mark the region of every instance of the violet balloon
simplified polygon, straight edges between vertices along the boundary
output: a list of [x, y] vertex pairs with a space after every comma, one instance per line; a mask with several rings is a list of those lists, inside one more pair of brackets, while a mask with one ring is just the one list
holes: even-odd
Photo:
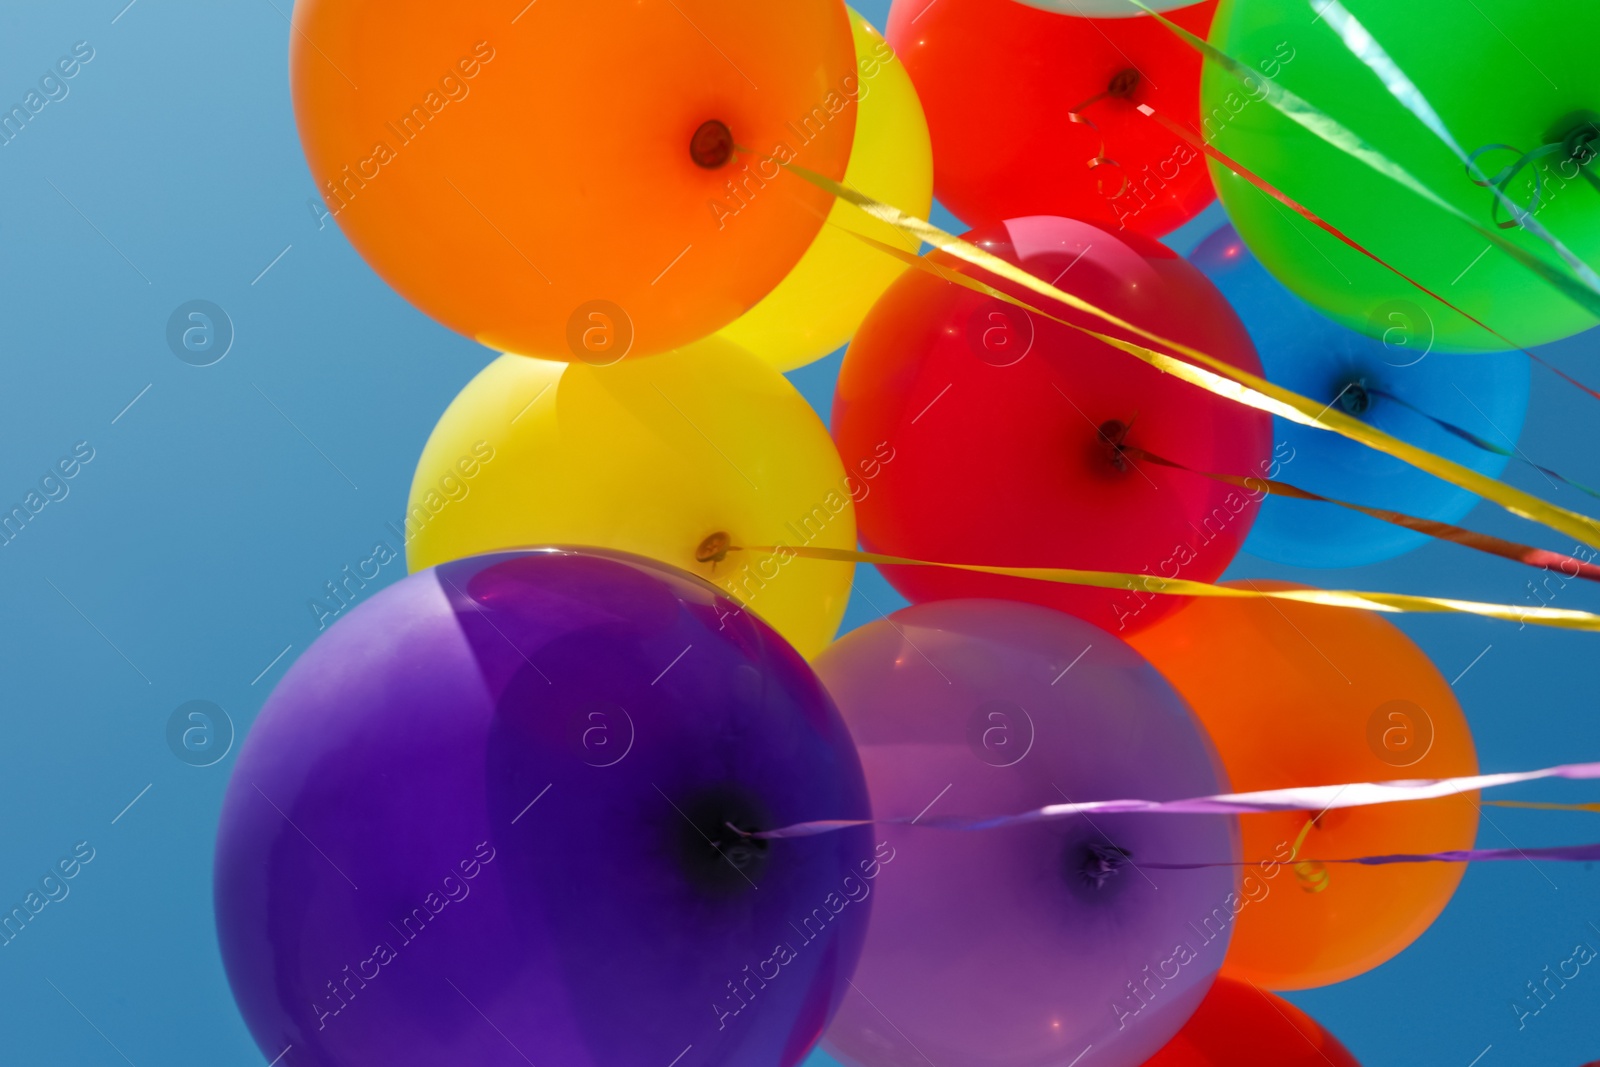
[[[1196, 1008], [1222, 963], [1239, 903], [1236, 871], [1220, 868], [1189, 871], [1141, 870], [1140, 862], [1236, 861], [1241, 846], [1234, 817], [1113, 815], [978, 831], [882, 824], [875, 911], [860, 964], [823, 1047], [849, 1067], [1064, 1067], [1135, 1067], [1168, 1042]], [[1179, 798], [1226, 789], [1225, 777], [1208, 737], [1181, 697], [1132, 648], [1088, 623], [1040, 606], [991, 600], [951, 600], [913, 606], [845, 636], [814, 662], [855, 736], [877, 817], [1014, 813], [1061, 801], [1139, 797]]]
[[642, 558], [592, 550], [545, 549], [471, 558], [409, 576], [335, 623], [294, 665], [269, 699], [243, 748], [226, 797], [216, 853], [215, 900], [222, 955], [239, 1007], [264, 1055], [285, 1067], [407, 1067], [425, 1064], [728, 1067], [798, 1063], [829, 1022], [859, 953], [879, 871], [867, 828], [799, 841], [758, 842], [734, 834], [819, 817], [868, 818], [866, 786], [846, 727], [806, 662], [767, 626], [702, 580]]

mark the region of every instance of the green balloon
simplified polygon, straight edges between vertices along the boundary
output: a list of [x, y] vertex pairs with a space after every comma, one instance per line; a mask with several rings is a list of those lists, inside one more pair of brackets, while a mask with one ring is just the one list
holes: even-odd
[[[1202, 83], [1203, 134], [1219, 149], [1398, 269], [1524, 347], [1556, 341], [1596, 325], [1595, 317], [1459, 219], [1318, 137], [1268, 104], [1261, 81], [1271, 79], [1351, 129], [1481, 226], [1553, 264], [1561, 263], [1549, 246], [1523, 228], [1497, 228], [1513, 218], [1447, 147], [1383, 87], [1318, 13], [1327, 0], [1221, 0], [1210, 42], [1257, 73], [1249, 85], [1210, 61]], [[1584, 0], [1341, 0], [1433, 106], [1467, 153], [1497, 144], [1477, 161], [1490, 179], [1544, 145], [1569, 140], [1565, 147], [1526, 164], [1504, 188], [1516, 205], [1533, 205], [1535, 172], [1544, 184], [1533, 216], [1585, 263], [1600, 267], [1600, 165], [1579, 146], [1587, 129], [1600, 138], [1600, 2]], [[1214, 161], [1212, 175], [1228, 214], [1252, 251], [1286, 285], [1339, 322], [1415, 352], [1430, 345], [1460, 351], [1504, 349], [1496, 337], [1303, 219]]]

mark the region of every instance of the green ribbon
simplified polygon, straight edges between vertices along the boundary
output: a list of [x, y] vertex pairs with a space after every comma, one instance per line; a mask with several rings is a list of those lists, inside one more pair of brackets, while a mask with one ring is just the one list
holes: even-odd
[[[1576, 176], [1581, 175], [1600, 192], [1600, 176], [1590, 169], [1600, 154], [1594, 143], [1600, 139], [1600, 120], [1589, 118], [1571, 131], [1561, 140], [1548, 143], [1525, 153], [1509, 145], [1496, 143], [1483, 146], [1470, 155], [1466, 169], [1470, 180], [1484, 188], [1494, 187], [1498, 192], [1493, 203], [1492, 218], [1498, 228], [1507, 229], [1520, 227], [1537, 212], [1543, 200], [1544, 184], [1542, 168], [1533, 167], [1534, 194], [1527, 208], [1519, 210], [1509, 196], [1508, 187], [1525, 169], [1551, 157], [1559, 157], [1559, 165], [1573, 163]], [[1485, 181], [1472, 176], [1478, 159], [1495, 150], [1517, 153], [1519, 158]], [[1514, 217], [1506, 222], [1500, 219], [1501, 204], [1511, 202]]]

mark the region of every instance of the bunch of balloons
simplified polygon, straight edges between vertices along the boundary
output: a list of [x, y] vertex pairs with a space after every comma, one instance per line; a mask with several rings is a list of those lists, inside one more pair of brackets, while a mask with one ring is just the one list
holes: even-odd
[[[1468, 719], [1428, 656], [1386, 620], [1284, 583], [1222, 579], [1242, 551], [1294, 566], [1351, 566], [1390, 558], [1457, 529], [1471, 492], [1246, 395], [1282, 388], [1383, 435], [1493, 478], [1513, 453], [1529, 401], [1529, 347], [1587, 328], [1598, 308], [1549, 275], [1600, 255], [1599, 72], [1586, 53], [1600, 17], [1548, 0], [1482, 0], [1484, 20], [1444, 19], [1442, 0], [1341, 0], [1318, 18], [1283, 0], [894, 0], [885, 36], [839, 0], [586, 0], [582, 2], [299, 0], [289, 59], [301, 142], [331, 214], [370, 266], [414, 305], [497, 355], [445, 408], [417, 462], [404, 528], [410, 575], [347, 614], [292, 665], [244, 743], [220, 820], [214, 884], [221, 955], [241, 1011], [261, 1049], [288, 1067], [532, 1063], [579, 1067], [794, 1067], [819, 1047], [848, 1067], [1228, 1067], [1357, 1062], [1314, 1021], [1271, 993], [1343, 982], [1401, 953], [1441, 914], [1463, 874], [1461, 863], [1330, 867], [1324, 859], [1470, 850], [1479, 816], [1472, 794], [1372, 807], [992, 820], [1087, 801], [1150, 800], [1477, 773]], [[856, 563], [874, 562], [912, 605], [839, 637]], [[784, 376], [847, 343], [827, 427]], [[1159, 241], [1220, 195], [1230, 220], [1185, 260]], [[959, 242], [925, 224], [935, 196], [973, 229]]]

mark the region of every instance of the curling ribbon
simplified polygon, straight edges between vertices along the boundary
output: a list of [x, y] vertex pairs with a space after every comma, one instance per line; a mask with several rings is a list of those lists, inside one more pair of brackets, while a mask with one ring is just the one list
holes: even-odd
[[1295, 875], [1303, 890], [1310, 893], [1319, 893], [1327, 889], [1331, 881], [1331, 877], [1324, 864], [1318, 861], [1296, 860], [1309, 832], [1319, 822], [1320, 814], [1308, 819], [1297, 836], [1292, 846], [1289, 862], [1293, 863]]
[[[984, 817], [954, 816], [904, 816], [866, 820], [823, 820], [800, 823], [778, 829], [743, 834], [758, 839], [783, 839], [804, 837], [872, 824], [907, 824], [958, 831], [975, 831], [1020, 826], [1078, 816], [1115, 814], [1230, 815], [1308, 811], [1317, 812], [1390, 803], [1430, 800], [1543, 779], [1600, 780], [1600, 763], [1581, 763], [1520, 772], [1506, 772], [1430, 780], [1399, 780], [1299, 787], [1213, 795], [1166, 801], [1142, 800], [1101, 800], [1054, 804], [1019, 814]], [[1600, 845], [1580, 846], [1595, 851], [1587, 858], [1600, 858]], [[1366, 862], [1361, 860], [1314, 860], [1306, 862]]]
[[1140, 104], [1135, 108], [1255, 187], [1356, 252], [1364, 256], [1432, 299], [1490, 334], [1510, 349], [1519, 351], [1575, 387], [1596, 399], [1600, 399], [1600, 392], [1578, 380], [1531, 349], [1517, 344], [1486, 323], [1381, 258], [1326, 220], [1277, 188], [1196, 134], [1145, 104]]
[[[1493, 186], [1499, 195], [1493, 205], [1492, 218], [1502, 230], [1524, 225], [1524, 219], [1535, 216], [1543, 199], [1543, 177], [1535, 163], [1556, 157], [1560, 164], [1572, 164], [1576, 172], [1586, 178], [1596, 190], [1600, 192], [1600, 179], [1589, 168], [1598, 157], [1593, 145], [1600, 136], [1600, 127], [1592, 117], [1560, 140], [1545, 144], [1525, 153], [1509, 145], [1496, 143], [1483, 146], [1471, 154], [1471, 161], [1467, 167], [1469, 178], [1476, 184], [1484, 187]], [[1533, 166], [1534, 194], [1526, 210], [1513, 206], [1513, 219], [1501, 223], [1498, 218], [1502, 201], [1507, 199], [1509, 184], [1526, 168]], [[1491, 151], [1509, 151], [1520, 157], [1487, 180], [1471, 178], [1477, 160]]]
[[[1400, 184], [1462, 222], [1591, 313], [1600, 316], [1600, 277], [1540, 227], [1530, 231], [1545, 238], [1582, 280], [1581, 285], [1550, 264], [1484, 226], [1427, 187], [1411, 173], [1332, 117], [1270, 79], [1261, 82], [1248, 67], [1137, 0], [1128, 0], [1205, 56], [1220, 65], [1242, 83], [1248, 77], [1263, 90], [1268, 105], [1342, 152]], [[1348, 48], [1377, 73], [1393, 96], [1426, 123], [1432, 109], [1365, 30], [1334, 0], [1322, 0], [1327, 6], [1319, 10], [1319, 17], [1335, 7], [1345, 20], [1340, 36]], [[1431, 128], [1465, 162], [1465, 154], [1441, 126]]]
[[1523, 213], [1500, 185], [1489, 180], [1477, 164], [1475, 155], [1469, 155], [1450, 132], [1439, 115], [1421, 91], [1356, 17], [1346, 10], [1338, 0], [1324, 0], [1320, 9], [1314, 0], [1307, 0], [1309, 8], [1317, 17], [1325, 19], [1349, 52], [1378, 77], [1392, 97], [1410, 112], [1463, 163], [1469, 174], [1481, 179], [1494, 192], [1496, 204], [1507, 207], [1523, 228], [1545, 242], [1593, 292], [1600, 294], [1600, 276], [1533, 217], [1531, 212]]
[[939, 562], [843, 549], [784, 545], [776, 546], [740, 546], [729, 550], [883, 566], [929, 566], [1051, 582], [1179, 596], [1230, 598], [1262, 598], [1288, 600], [1325, 606], [1388, 613], [1454, 613], [1570, 630], [1600, 632], [1600, 615], [1578, 610], [1518, 606], [1386, 592], [1343, 591], [1312, 588], [1262, 589], [1217, 585], [1196, 580], [1141, 574], [1061, 568], [1021, 567]]
[[795, 163], [780, 163], [785, 169], [916, 239], [924, 241], [962, 261], [1185, 357], [1181, 358], [1093, 330], [1048, 313], [963, 272], [940, 270], [924, 258], [857, 234], [881, 250], [940, 277], [1068, 327], [1132, 355], [1159, 370], [1227, 399], [1308, 426], [1334, 432], [1398, 459], [1497, 504], [1514, 514], [1600, 549], [1600, 523], [1404, 441], [1199, 350], [1138, 327], [930, 223], [856, 191]]

